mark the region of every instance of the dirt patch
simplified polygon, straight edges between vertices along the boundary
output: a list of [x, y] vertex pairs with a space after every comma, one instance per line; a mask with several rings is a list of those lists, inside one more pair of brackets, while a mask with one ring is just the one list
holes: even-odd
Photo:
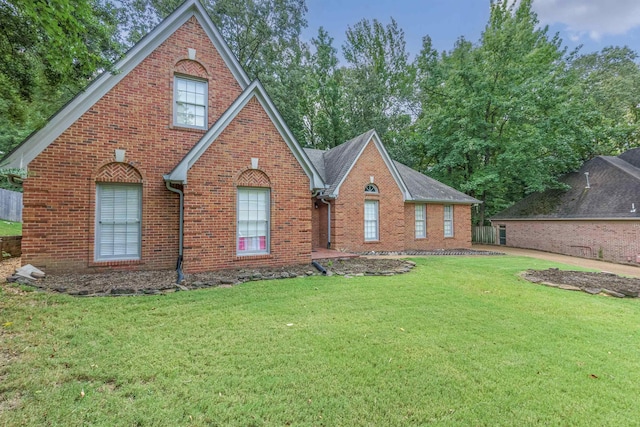
[[544, 270], [529, 270], [523, 273], [522, 277], [531, 282], [559, 288], [567, 290], [578, 290], [593, 294], [601, 294], [618, 297], [638, 297], [640, 293], [640, 278], [634, 278], [619, 276], [612, 273], [602, 272], [589, 272], [560, 270], [555, 268]]
[[[129, 295], [134, 294], [156, 294], [184, 290], [223, 286], [230, 286], [250, 281], [301, 277], [324, 274], [310, 264], [280, 268], [260, 268], [225, 270], [204, 273], [186, 274], [185, 280], [180, 286], [176, 286], [176, 272], [172, 270], [135, 272], [116, 272], [100, 274], [72, 274], [48, 275], [44, 278], [32, 281], [29, 285], [45, 291], [64, 293], [81, 296]], [[356, 276], [363, 275], [390, 275], [406, 273], [415, 266], [414, 262], [397, 259], [383, 259], [351, 258], [347, 259], [318, 260], [319, 264], [326, 270], [328, 275]], [[14, 273], [15, 267], [6, 267], [1, 270], [4, 278]]]

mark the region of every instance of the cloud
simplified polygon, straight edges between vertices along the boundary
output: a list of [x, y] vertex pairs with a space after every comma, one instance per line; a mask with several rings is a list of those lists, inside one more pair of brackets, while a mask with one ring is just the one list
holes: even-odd
[[621, 35], [636, 27], [640, 26], [640, 1], [636, 0], [534, 0], [532, 8], [538, 15], [541, 24], [559, 24], [565, 26], [572, 39], [578, 39], [587, 34], [592, 40], [598, 40], [605, 35]]

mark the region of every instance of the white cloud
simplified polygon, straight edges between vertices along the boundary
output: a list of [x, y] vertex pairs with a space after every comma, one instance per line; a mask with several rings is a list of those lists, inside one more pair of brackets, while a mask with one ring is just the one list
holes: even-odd
[[621, 35], [633, 28], [640, 26], [640, 1], [636, 0], [533, 0], [533, 8], [542, 24], [557, 24], [564, 25], [571, 38], [576, 40], [587, 34], [592, 40], [597, 40], [606, 35]]

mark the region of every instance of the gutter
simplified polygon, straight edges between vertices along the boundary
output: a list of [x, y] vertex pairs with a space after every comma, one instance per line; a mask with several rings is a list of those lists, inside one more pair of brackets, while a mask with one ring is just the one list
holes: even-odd
[[176, 283], [179, 284], [184, 281], [184, 275], [182, 271], [183, 255], [183, 238], [184, 230], [183, 232], [184, 214], [184, 194], [182, 190], [176, 188], [171, 186], [172, 182], [167, 180], [165, 181], [167, 189], [172, 192], [179, 194], [180, 199], [179, 206], [180, 217], [179, 222], [179, 253], [176, 265], [177, 278]]

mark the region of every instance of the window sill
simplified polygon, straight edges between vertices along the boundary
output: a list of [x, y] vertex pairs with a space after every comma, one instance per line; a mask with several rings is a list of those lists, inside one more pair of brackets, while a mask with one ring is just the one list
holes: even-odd
[[142, 265], [145, 263], [140, 259], [136, 259], [134, 260], [107, 260], [93, 261], [89, 263], [89, 267], [110, 267], [121, 266], [138, 265]]
[[236, 254], [236, 256], [235, 260], [238, 261], [254, 260], [267, 259], [272, 259], [274, 255], [270, 254], [248, 254], [244, 255], [240, 254]]
[[170, 125], [169, 124], [169, 129], [176, 130], [186, 131], [191, 132], [205, 134], [208, 130], [208, 128], [202, 128], [194, 127], [182, 126], [174, 124]]
[[365, 239], [364, 244], [375, 244], [380, 243], [380, 240], [366, 240]]

